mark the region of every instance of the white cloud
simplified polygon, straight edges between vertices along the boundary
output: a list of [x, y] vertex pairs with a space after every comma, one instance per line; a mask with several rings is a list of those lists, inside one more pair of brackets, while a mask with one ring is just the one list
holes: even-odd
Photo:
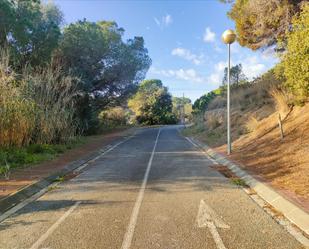
[[173, 49], [171, 53], [172, 55], [177, 56], [192, 62], [193, 64], [197, 65], [201, 64], [203, 56], [204, 55], [199, 55], [193, 54], [190, 50], [178, 47], [178, 48]]
[[215, 33], [211, 31], [210, 27], [207, 27], [203, 36], [204, 43], [205, 42], [214, 42], [215, 40], [216, 35]]
[[265, 72], [267, 68], [266, 67], [263, 63], [261, 63], [257, 57], [258, 56], [251, 56], [244, 59], [242, 63], [243, 69], [244, 74], [248, 77], [249, 80], [252, 80], [253, 78], [258, 76]]
[[183, 68], [176, 70], [160, 70], [154, 67], [151, 67], [149, 71], [150, 73], [154, 74], [171, 78], [174, 78], [182, 80], [191, 82], [195, 82], [200, 83], [205, 81], [205, 78], [204, 78], [200, 75], [193, 69], [181, 69]]
[[163, 17], [162, 20], [163, 24], [167, 26], [171, 24], [173, 21], [172, 17], [170, 16], [172, 15], [167, 15]]
[[227, 65], [226, 66], [226, 62], [222, 61], [220, 61], [214, 65], [214, 70], [207, 79], [209, 83], [214, 84], [218, 86], [221, 84], [224, 73], [224, 70]]
[[166, 15], [162, 17], [159, 19], [155, 17], [154, 18], [155, 23], [161, 28], [163, 28], [169, 26], [173, 21], [172, 16], [168, 14], [166, 14]]
[[227, 68], [227, 63], [223, 61], [221, 61], [215, 64], [215, 69], [218, 73], [219, 72], [223, 73], [225, 68], [226, 66]]
[[262, 52], [262, 58], [265, 60], [272, 59], [276, 58], [276, 59], [278, 58], [276, 53], [275, 51], [275, 47], [273, 46], [274, 47], [270, 47], [266, 49], [263, 51]]

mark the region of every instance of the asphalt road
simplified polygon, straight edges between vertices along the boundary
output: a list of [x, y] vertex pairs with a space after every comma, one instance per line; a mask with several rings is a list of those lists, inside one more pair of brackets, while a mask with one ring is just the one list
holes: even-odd
[[256, 204], [246, 193], [210, 167], [213, 163], [187, 140], [178, 133], [176, 125], [170, 127], [143, 129], [139, 130], [136, 135], [107, 153], [96, 161], [79, 176], [63, 183], [40, 198], [26, 206], [0, 224], [0, 248], [7, 249], [41, 248], [58, 249], [93, 249], [97, 248], [148, 249], [160, 248], [165, 249], [179, 248], [184, 249], [212, 248], [217, 249], [249, 249], [253, 248], [262, 249], [283, 248], [290, 249], [303, 248], [299, 243]]

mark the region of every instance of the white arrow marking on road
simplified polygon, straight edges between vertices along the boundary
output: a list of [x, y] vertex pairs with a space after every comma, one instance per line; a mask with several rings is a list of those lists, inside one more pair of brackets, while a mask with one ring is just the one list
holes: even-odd
[[215, 212], [212, 208], [207, 205], [204, 200], [201, 200], [200, 203], [197, 219], [197, 224], [199, 228], [208, 227], [211, 233], [216, 244], [218, 249], [226, 249], [226, 248], [217, 230], [217, 228], [229, 229], [231, 227], [224, 223], [224, 222]]

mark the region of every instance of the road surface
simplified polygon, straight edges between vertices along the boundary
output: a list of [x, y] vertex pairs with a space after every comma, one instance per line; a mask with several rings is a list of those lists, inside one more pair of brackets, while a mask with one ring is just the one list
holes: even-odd
[[0, 224], [0, 248], [7, 249], [41, 248], [50, 249], [115, 249], [152, 249], [156, 248], [169, 249], [177, 248], [184, 249], [198, 249], [203, 248], [212, 249], [270, 249], [274, 248], [287, 249], [303, 248], [297, 241], [258, 206], [246, 193], [210, 167], [213, 163], [191, 143], [179, 134], [176, 125], [158, 128], [140, 129], [134, 136], [114, 148], [97, 160], [77, 177], [62, 183], [56, 188], [26, 206]]

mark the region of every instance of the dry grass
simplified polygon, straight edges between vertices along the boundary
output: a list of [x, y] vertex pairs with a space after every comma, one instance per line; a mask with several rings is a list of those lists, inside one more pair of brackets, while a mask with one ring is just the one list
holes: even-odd
[[[302, 107], [294, 107], [293, 112], [290, 107], [294, 98], [269, 80], [261, 83], [252, 83], [250, 87], [244, 86], [231, 90], [231, 101], [232, 105], [231, 114], [231, 126], [233, 146], [233, 152], [232, 159], [242, 163], [246, 169], [260, 176], [271, 183], [276, 189], [284, 192], [289, 198], [308, 210], [309, 210], [309, 131], [309, 104]], [[225, 108], [221, 108], [225, 100], [223, 96], [215, 98], [213, 102], [209, 104], [209, 109], [205, 112], [206, 128], [207, 126], [207, 116], [214, 115], [220, 122], [219, 126], [213, 124], [212, 129], [206, 129], [202, 132], [194, 134], [196, 137], [223, 153], [226, 151], [226, 125]], [[278, 125], [278, 111], [284, 120], [283, 123], [284, 139], [280, 139], [280, 131]]]
[[248, 132], [252, 132], [256, 130], [259, 124], [259, 122], [256, 117], [252, 116], [250, 116], [250, 117], [246, 123], [245, 125], [246, 129]]
[[279, 113], [283, 115], [289, 112], [290, 108], [290, 105], [292, 101], [292, 95], [285, 91], [281, 89], [273, 88], [272, 90], [271, 88], [270, 94], [274, 100], [276, 108], [276, 109]]
[[[262, 176], [276, 187], [283, 190], [287, 194], [296, 202], [302, 202], [301, 205], [305, 205], [305, 208], [309, 208], [309, 145], [309, 105], [302, 107], [296, 107], [283, 124], [283, 128], [285, 135], [283, 142], [280, 138], [279, 128], [277, 126], [277, 116], [276, 112], [259, 122], [259, 128], [253, 133], [246, 136], [242, 136], [233, 143], [234, 151], [233, 158], [241, 162], [250, 170], [257, 174]], [[222, 151], [225, 148], [221, 147]]]
[[23, 146], [32, 143], [55, 143], [67, 141], [75, 134], [76, 129], [73, 118], [74, 116], [74, 98], [76, 91], [74, 84], [74, 79], [69, 76], [64, 76], [59, 68], [55, 68], [47, 67], [46, 69], [33, 73], [28, 67], [19, 75], [9, 68], [9, 57], [7, 51], [0, 51], [0, 147]]
[[220, 126], [221, 124], [220, 120], [217, 116], [217, 115], [211, 112], [210, 112], [206, 114], [205, 117], [206, 122], [204, 123], [206, 123], [206, 127], [210, 130], [212, 130]]

